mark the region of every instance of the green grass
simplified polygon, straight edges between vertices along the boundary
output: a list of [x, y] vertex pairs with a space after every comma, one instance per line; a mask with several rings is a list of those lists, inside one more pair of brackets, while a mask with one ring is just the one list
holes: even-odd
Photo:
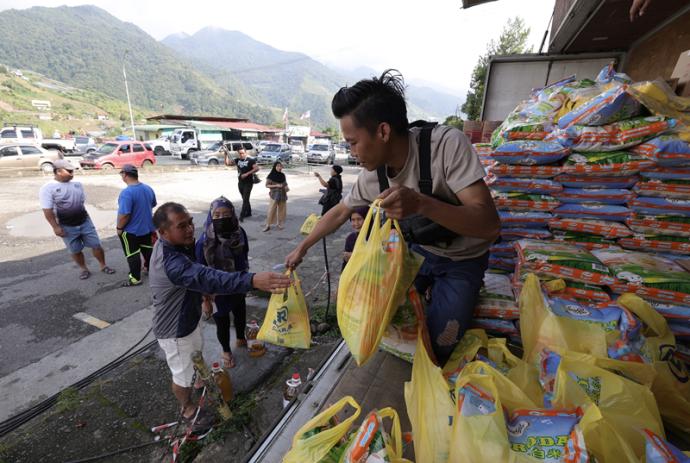
[[76, 410], [80, 404], [80, 397], [79, 392], [76, 388], [70, 387], [59, 393], [55, 407], [55, 412], [60, 413]]

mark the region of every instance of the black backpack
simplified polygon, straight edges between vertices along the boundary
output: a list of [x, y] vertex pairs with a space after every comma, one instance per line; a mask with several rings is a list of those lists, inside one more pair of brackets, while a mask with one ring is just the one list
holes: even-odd
[[[398, 221], [405, 241], [422, 245], [429, 245], [445, 243], [447, 245], [459, 235], [421, 215], [416, 214]], [[421, 193], [443, 201], [443, 199], [434, 196], [432, 192], [431, 157], [431, 133], [438, 123], [419, 120], [409, 124], [409, 128], [422, 127], [419, 142], [419, 154], [420, 176], [418, 184]], [[378, 167], [377, 171], [380, 193], [389, 188], [389, 184], [386, 171], [386, 165]]]

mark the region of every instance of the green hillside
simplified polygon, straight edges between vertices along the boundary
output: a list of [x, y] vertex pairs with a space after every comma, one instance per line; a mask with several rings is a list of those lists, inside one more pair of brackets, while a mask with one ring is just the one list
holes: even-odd
[[128, 51], [126, 58], [127, 73], [132, 101], [135, 105], [159, 112], [201, 113], [225, 116], [248, 117], [259, 122], [272, 122], [275, 116], [270, 111], [244, 99], [241, 89], [237, 89], [232, 96], [169, 49], [132, 24], [123, 22], [101, 9], [91, 6], [49, 8], [36, 7], [25, 10], [8, 10], [0, 12], [0, 58], [5, 64], [23, 69], [31, 69], [73, 86], [102, 92], [111, 97], [124, 100], [125, 92], [122, 74], [122, 56]]
[[[37, 125], [49, 136], [55, 129], [64, 134], [72, 130], [79, 133], [102, 132], [112, 135], [121, 133], [123, 123], [129, 128], [129, 114], [126, 102], [95, 91], [79, 89], [29, 71], [23, 71], [23, 76], [17, 76], [5, 66], [0, 65], [0, 121], [31, 124]], [[139, 107], [133, 107], [134, 120], [140, 121], [151, 113]], [[32, 105], [32, 100], [42, 100], [50, 103], [50, 109], [42, 110]], [[49, 114], [52, 120], [38, 119], [41, 114]]]

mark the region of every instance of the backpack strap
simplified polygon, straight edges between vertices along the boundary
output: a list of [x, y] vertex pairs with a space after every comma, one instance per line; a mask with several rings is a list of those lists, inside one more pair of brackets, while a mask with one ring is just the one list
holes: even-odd
[[423, 126], [420, 134], [419, 149], [420, 177], [419, 183], [418, 183], [421, 193], [428, 196], [432, 196], [432, 190], [431, 161], [431, 134], [437, 123], [429, 123]]
[[383, 165], [377, 168], [377, 174], [379, 185], [380, 192], [382, 192], [389, 188], [389, 184], [386, 171], [386, 167], [387, 166]]

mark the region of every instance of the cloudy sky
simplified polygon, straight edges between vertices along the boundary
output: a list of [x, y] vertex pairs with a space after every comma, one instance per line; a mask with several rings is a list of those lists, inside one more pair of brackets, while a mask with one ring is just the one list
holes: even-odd
[[[90, 4], [95, 4], [122, 20], [133, 23], [159, 40], [170, 34], [180, 32], [191, 34], [207, 26], [241, 31], [255, 39], [282, 50], [302, 52], [323, 63], [347, 69], [365, 66], [380, 70], [390, 67], [399, 69], [408, 81], [426, 83], [464, 95], [470, 80], [472, 68], [490, 40], [497, 37], [508, 18], [521, 16], [531, 28], [530, 43], [538, 48], [552, 12], [554, 0], [500, 0], [466, 10], [461, 9], [461, 0], [439, 0], [415, 2], [408, 0], [362, 0], [330, 1], [286, 0], [220, 1], [202, 0], [188, 1], [168, 0], [164, 2], [149, 0], [93, 0]], [[84, 1], [60, 0], [0, 0], [0, 9], [84, 4]]]

